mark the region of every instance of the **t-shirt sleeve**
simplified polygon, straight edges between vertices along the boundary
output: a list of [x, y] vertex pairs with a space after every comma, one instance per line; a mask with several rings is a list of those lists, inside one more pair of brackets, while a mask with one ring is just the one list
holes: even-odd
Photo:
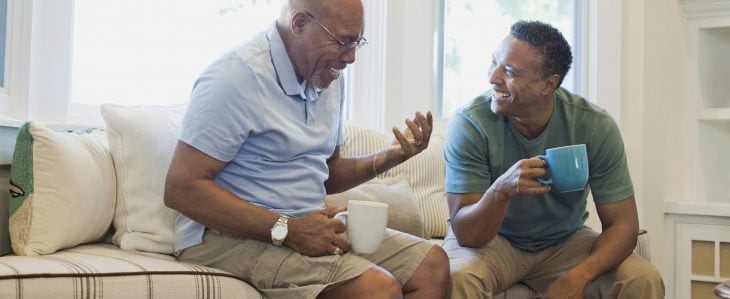
[[245, 141], [249, 133], [259, 123], [253, 109], [256, 105], [256, 100], [260, 91], [256, 85], [257, 79], [251, 69], [238, 59], [229, 58], [218, 62], [203, 72], [194, 85], [188, 109], [184, 118], [179, 139], [206, 154], [218, 160], [225, 162], [231, 161]]
[[604, 204], [611, 203], [623, 200], [633, 195], [634, 191], [629, 172], [625, 153], [624, 144], [618, 126], [610, 116], [606, 115], [595, 128], [594, 134], [595, 138], [594, 145], [589, 148], [589, 183], [594, 200], [596, 204]]
[[488, 189], [492, 181], [492, 177], [489, 168], [487, 151], [484, 136], [476, 126], [461, 112], [454, 114], [449, 123], [447, 130], [444, 148], [444, 155], [446, 166], [445, 191], [449, 193], [482, 193]]

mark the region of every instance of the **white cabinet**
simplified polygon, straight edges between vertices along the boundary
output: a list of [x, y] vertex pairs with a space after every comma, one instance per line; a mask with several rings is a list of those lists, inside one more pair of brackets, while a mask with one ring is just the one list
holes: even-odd
[[[717, 284], [730, 279], [730, 0], [679, 0], [686, 19], [687, 52], [688, 58], [687, 73], [676, 76], [687, 79], [687, 94], [676, 94], [685, 100], [687, 110], [686, 121], [689, 138], [687, 173], [683, 171], [675, 174], [686, 179], [689, 187], [681, 202], [665, 202], [665, 237], [667, 251], [664, 275], [667, 289], [666, 298], [687, 299], [715, 298], [712, 291]], [[678, 32], [666, 33], [681, 36]]]
[[730, 192], [726, 191], [730, 183], [730, 159], [727, 159], [730, 148], [730, 1], [706, 0], [680, 0], [686, 17], [689, 64], [687, 100], [694, 109], [689, 122], [694, 143], [690, 151], [689, 167], [696, 175], [691, 178], [690, 198], [695, 198], [700, 202], [720, 202], [730, 204]]
[[667, 231], [667, 246], [669, 254], [672, 259], [664, 277], [667, 288], [667, 298], [690, 298], [694, 299], [715, 298], [712, 292], [713, 288], [719, 283], [730, 280], [730, 206], [725, 204], [705, 203], [665, 203]]

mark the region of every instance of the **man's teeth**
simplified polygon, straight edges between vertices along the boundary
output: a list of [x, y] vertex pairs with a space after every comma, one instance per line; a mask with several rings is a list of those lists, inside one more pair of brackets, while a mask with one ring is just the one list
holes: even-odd
[[511, 96], [511, 94], [502, 92], [495, 91], [494, 94], [495, 97], [498, 98], [503, 98]]

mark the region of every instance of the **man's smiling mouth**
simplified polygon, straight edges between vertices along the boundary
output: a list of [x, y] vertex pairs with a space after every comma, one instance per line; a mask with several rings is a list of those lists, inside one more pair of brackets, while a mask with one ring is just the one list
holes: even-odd
[[492, 97], [495, 99], [502, 99], [507, 98], [511, 96], [511, 94], [506, 92], [502, 92], [494, 90], [492, 93]]

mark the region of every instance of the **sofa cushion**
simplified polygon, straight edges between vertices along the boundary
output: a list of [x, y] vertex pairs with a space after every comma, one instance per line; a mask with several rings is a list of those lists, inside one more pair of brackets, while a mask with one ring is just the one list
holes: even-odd
[[111, 154], [114, 162], [117, 179], [117, 205], [113, 223], [116, 230], [112, 240], [123, 249], [171, 254], [173, 251], [173, 226], [177, 212], [165, 206], [163, 200], [165, 179], [176, 143], [186, 106], [182, 105], [170, 106], [139, 106], [133, 107], [105, 104], [100, 109], [107, 126], [107, 132]]
[[[445, 198], [443, 178], [445, 174], [445, 165], [443, 155], [444, 129], [446, 124], [446, 120], [436, 120], [428, 148], [405, 162], [381, 174], [378, 178], [373, 179], [377, 182], [385, 178], [390, 178], [400, 175], [405, 175], [418, 200], [424, 222], [425, 236], [429, 238], [443, 238], [447, 233], [449, 215], [448, 208]], [[358, 156], [370, 154], [390, 146], [394, 139], [392, 135], [352, 125], [346, 125], [346, 141], [341, 149], [341, 155], [346, 156]]]
[[66, 132], [56, 132], [40, 124], [30, 122], [21, 127], [18, 134], [11, 171], [11, 196], [9, 204], [9, 229], [11, 242], [14, 252], [19, 255], [32, 255], [49, 254], [61, 249], [100, 239], [109, 228], [113, 216], [115, 200], [115, 177], [112, 159], [108, 152], [105, 133], [97, 129], [78, 133]]
[[342, 193], [329, 195], [325, 198], [325, 202], [328, 207], [337, 207], [346, 206], [348, 200], [357, 200], [381, 202], [389, 205], [388, 214], [388, 227], [423, 238], [425, 238], [422, 217], [416, 197], [405, 176], [401, 175], [390, 179], [368, 182]]
[[263, 298], [255, 289], [232, 274], [216, 269], [177, 262], [173, 257], [159, 254], [125, 251], [110, 244], [94, 244], [81, 246], [60, 251], [50, 255], [34, 257], [10, 256], [0, 257], [0, 298], [185, 298]]

